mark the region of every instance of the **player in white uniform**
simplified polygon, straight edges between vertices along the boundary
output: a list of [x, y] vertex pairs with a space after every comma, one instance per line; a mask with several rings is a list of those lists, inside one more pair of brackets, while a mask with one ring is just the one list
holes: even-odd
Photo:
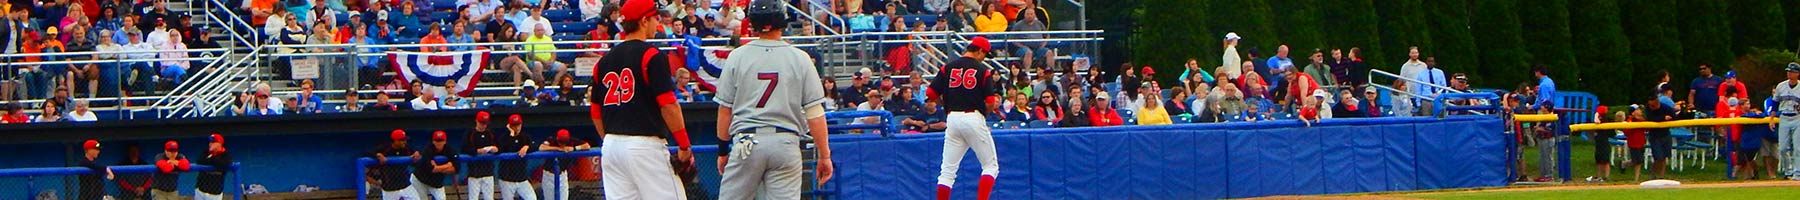
[[807, 54], [782, 40], [783, 29], [787, 24], [785, 5], [779, 0], [757, 0], [747, 8], [747, 15], [759, 38], [733, 50], [724, 62], [724, 69], [714, 101], [720, 104], [718, 116], [718, 137], [721, 141], [719, 162], [723, 176], [719, 199], [730, 200], [769, 199], [799, 199], [802, 189], [801, 133], [808, 133], [816, 144], [818, 181], [821, 185], [831, 178], [833, 169], [824, 116], [824, 89], [814, 63]]
[[1800, 180], [1800, 165], [1795, 165], [1795, 162], [1800, 162], [1800, 156], [1795, 153], [1795, 149], [1800, 149], [1800, 144], [1796, 144], [1796, 137], [1800, 137], [1800, 63], [1790, 63], [1786, 68], [1786, 80], [1775, 86], [1773, 93], [1779, 105], [1778, 109], [1779, 123], [1777, 132], [1778, 146], [1764, 148], [1778, 148], [1777, 159], [1783, 167], [1775, 168], [1784, 171], [1790, 180]]
[[943, 149], [937, 188], [937, 199], [948, 199], [964, 154], [972, 149], [981, 165], [981, 178], [978, 184], [977, 199], [987, 200], [1000, 170], [993, 139], [982, 112], [996, 101], [995, 90], [999, 88], [991, 78], [994, 71], [981, 63], [993, 49], [985, 37], [977, 36], [972, 39], [967, 51], [957, 58], [946, 64], [927, 90], [927, 97], [934, 100], [939, 100], [948, 114]]

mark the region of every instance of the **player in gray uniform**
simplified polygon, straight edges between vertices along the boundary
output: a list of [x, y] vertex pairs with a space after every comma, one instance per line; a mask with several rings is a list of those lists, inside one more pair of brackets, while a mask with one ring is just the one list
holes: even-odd
[[1800, 148], [1800, 144], [1796, 144], [1796, 137], [1800, 137], [1800, 63], [1789, 63], [1786, 68], [1786, 80], [1776, 85], [1773, 91], [1774, 97], [1779, 103], [1778, 111], [1779, 123], [1777, 132], [1778, 146], [1764, 148], [1778, 148], [1777, 159], [1782, 167], [1776, 168], [1782, 170], [1790, 180], [1800, 180], [1800, 165], [1795, 165], [1795, 162], [1800, 162], [1800, 155], [1796, 155], [1795, 150]]
[[715, 102], [719, 103], [718, 124], [721, 154], [719, 159], [723, 176], [719, 199], [731, 200], [750, 199], [799, 199], [802, 188], [801, 133], [809, 133], [816, 144], [818, 182], [822, 184], [831, 178], [833, 169], [824, 116], [824, 90], [814, 63], [806, 53], [781, 40], [787, 18], [783, 2], [779, 0], [756, 0], [746, 11], [749, 21], [758, 35], [757, 39], [733, 50], [724, 63], [724, 71], [720, 77]]

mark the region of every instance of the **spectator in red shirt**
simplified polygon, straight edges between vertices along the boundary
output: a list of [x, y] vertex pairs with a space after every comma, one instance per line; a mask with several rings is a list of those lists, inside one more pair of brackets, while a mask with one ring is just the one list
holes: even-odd
[[[1628, 161], [1625, 167], [1633, 170], [1634, 177], [1634, 181], [1639, 180], [1641, 175], [1642, 168], [1638, 166], [1644, 163], [1645, 156], [1646, 134], [1646, 130], [1642, 129], [1627, 129], [1623, 130], [1626, 136], [1626, 144], [1628, 148]], [[1644, 112], [1640, 109], [1638, 105], [1632, 105], [1627, 111], [1630, 115], [1623, 121], [1628, 122], [1639, 122], [1644, 121]]]
[[[610, 40], [611, 37], [607, 34], [610, 30], [611, 27], [606, 25], [599, 25], [593, 30], [589, 31], [584, 39], [591, 40]], [[602, 42], [600, 43], [584, 43], [575, 45], [577, 48], [586, 49], [602, 49], [611, 48], [609, 43]], [[603, 51], [585, 51], [578, 57], [592, 57], [597, 58], [602, 56], [606, 53]]]
[[1114, 126], [1123, 125], [1123, 121], [1114, 108], [1113, 109], [1108, 100], [1110, 98], [1108, 94], [1104, 92], [1097, 92], [1095, 104], [1088, 112], [1090, 125], [1095, 127]]
[[1053, 91], [1042, 91], [1039, 97], [1040, 100], [1033, 106], [1031, 119], [1053, 122], [1060, 122], [1065, 116], [1064, 109], [1056, 103], [1055, 98], [1056, 96]]
[[14, 124], [29, 123], [30, 119], [28, 115], [23, 112], [23, 106], [15, 104], [13, 105], [7, 105], [4, 112], [0, 112], [0, 124]]
[[[420, 39], [419, 44], [443, 44], [448, 43], [441, 33], [441, 25], [438, 23], [432, 23], [426, 31], [426, 35]], [[428, 47], [421, 47], [419, 52], [439, 52], [448, 51], [448, 46], [432, 46]]]

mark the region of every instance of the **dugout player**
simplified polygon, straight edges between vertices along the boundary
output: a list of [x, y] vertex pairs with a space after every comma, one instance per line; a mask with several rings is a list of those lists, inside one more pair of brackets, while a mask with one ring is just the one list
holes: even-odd
[[178, 185], [179, 173], [190, 170], [190, 161], [183, 155], [179, 153], [179, 146], [176, 141], [171, 140], [164, 143], [164, 152], [155, 156], [157, 160], [155, 164], [160, 172], [153, 175], [152, 198], [155, 200], [173, 200], [180, 199], [179, 195], [176, 191], [176, 186]]
[[223, 199], [224, 180], [226, 172], [225, 168], [230, 166], [232, 162], [232, 157], [227, 152], [223, 145], [224, 138], [220, 134], [214, 133], [209, 136], [208, 148], [203, 158], [198, 161], [199, 164], [216, 167], [213, 171], [200, 172], [197, 177], [196, 188], [195, 200], [219, 200]]
[[[558, 157], [547, 160], [542, 168], [544, 172], [540, 177], [542, 194], [549, 200], [565, 200], [569, 199], [569, 191], [570, 185], [568, 181], [568, 170], [573, 168], [580, 157]], [[550, 151], [561, 152], [584, 151], [589, 149], [591, 143], [585, 139], [572, 138], [568, 130], [560, 129], [553, 138], [546, 139], [539, 147], [539, 151]]]
[[[824, 116], [824, 94], [822, 82], [811, 58], [803, 51], [781, 40], [783, 29], [788, 24], [784, 2], [777, 0], [758, 0], [747, 9], [747, 15], [759, 38], [733, 50], [724, 64], [725, 68], [714, 101], [719, 103], [717, 136], [720, 140], [720, 168], [723, 172], [719, 199], [733, 200], [748, 199], [799, 199], [802, 188], [801, 133], [810, 133], [817, 149], [817, 169], [820, 185], [832, 177], [833, 169]], [[798, 85], [785, 86], [781, 83]]]
[[379, 145], [367, 153], [369, 157], [376, 159], [380, 170], [379, 186], [382, 191], [382, 200], [415, 200], [420, 199], [412, 186], [411, 176], [408, 172], [408, 165], [400, 164], [387, 164], [387, 155], [410, 156], [415, 162], [419, 162], [420, 155], [406, 144], [407, 135], [405, 131], [397, 129], [390, 133], [391, 141], [387, 144]]
[[84, 159], [80, 161], [79, 165], [94, 171], [79, 176], [81, 187], [77, 200], [98, 200], [102, 199], [105, 192], [104, 187], [106, 183], [101, 179], [103, 174], [105, 179], [109, 180], [114, 178], [113, 172], [106, 166], [95, 161], [100, 152], [100, 144], [95, 140], [86, 140], [82, 146], [84, 150]]
[[[683, 184], [673, 172], [669, 153], [666, 149], [667, 139], [672, 139], [680, 146], [675, 161], [691, 168], [692, 157], [683, 117], [673, 92], [674, 83], [671, 66], [667, 57], [660, 54], [656, 47], [644, 41], [662, 29], [661, 17], [653, 0], [631, 0], [623, 3], [620, 10], [623, 17], [622, 28], [625, 41], [613, 46], [612, 51], [602, 56], [593, 70], [594, 84], [590, 91], [590, 117], [601, 140], [602, 163], [603, 185], [606, 197], [616, 199], [687, 199], [682, 190]], [[617, 117], [605, 118], [606, 113]]]
[[[509, 159], [499, 161], [498, 177], [501, 181], [498, 185], [501, 195], [501, 199], [510, 200], [517, 198], [528, 200], [536, 200], [537, 195], [528, 181], [529, 172], [528, 161], [524, 159]], [[522, 129], [522, 117], [516, 114], [508, 116], [507, 129], [509, 134], [498, 138], [498, 148], [503, 150], [516, 151], [519, 158], [525, 157], [530, 151], [533, 140], [530, 134], [524, 133]]]
[[[447, 148], [447, 135], [443, 130], [433, 132], [430, 145], [418, 152], [421, 158], [426, 160], [415, 160], [412, 182], [419, 198], [428, 198], [432, 200], [443, 200], [447, 199], [444, 188], [446, 176], [451, 176], [456, 174], [457, 167], [455, 166], [458, 154], [454, 150]], [[441, 163], [434, 158], [440, 156], [449, 158]]]
[[[494, 180], [495, 166], [494, 161], [471, 161], [463, 163], [467, 166], [467, 199], [472, 200], [494, 200], [495, 184]], [[488, 126], [492, 115], [486, 111], [479, 111], [474, 118], [475, 125], [467, 135], [462, 148], [462, 153], [475, 156], [494, 155], [498, 154], [497, 138]]]
[[982, 111], [997, 100], [995, 93], [995, 83], [991, 78], [994, 71], [981, 63], [993, 50], [987, 38], [978, 36], [971, 39], [968, 51], [964, 52], [961, 57], [947, 63], [933, 80], [927, 93], [928, 98], [941, 101], [944, 108], [948, 110], [942, 162], [937, 187], [937, 199], [948, 199], [964, 154], [971, 149], [976, 153], [977, 159], [981, 162], [982, 174], [978, 187], [977, 199], [987, 200], [999, 171], [999, 164], [996, 157], [994, 143]]

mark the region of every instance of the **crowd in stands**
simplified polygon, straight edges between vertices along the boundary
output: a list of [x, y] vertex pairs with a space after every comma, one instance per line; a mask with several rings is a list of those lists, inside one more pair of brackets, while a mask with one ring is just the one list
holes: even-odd
[[[28, 107], [35, 107], [48, 114], [28, 120], [4, 120], [10, 123], [25, 121], [92, 121], [95, 117], [87, 109], [85, 100], [76, 101], [72, 98], [114, 97], [133, 94], [146, 94], [152, 90], [171, 87], [192, 72], [204, 70], [186, 59], [195, 52], [150, 52], [146, 51], [219, 48], [218, 44], [210, 40], [207, 32], [193, 26], [190, 15], [171, 11], [163, 1], [91, 0], [14, 0], [0, 3], [0, 10], [7, 12], [0, 21], [0, 36], [6, 43], [0, 46], [0, 58], [10, 63], [0, 68], [0, 100], [12, 102], [30, 99], [45, 99], [34, 106], [10, 102], [8, 116], [25, 114], [21, 111]], [[91, 60], [129, 60], [125, 62], [38, 64], [42, 62], [85, 61]], [[56, 54], [54, 53], [96, 52], [91, 54]]]

